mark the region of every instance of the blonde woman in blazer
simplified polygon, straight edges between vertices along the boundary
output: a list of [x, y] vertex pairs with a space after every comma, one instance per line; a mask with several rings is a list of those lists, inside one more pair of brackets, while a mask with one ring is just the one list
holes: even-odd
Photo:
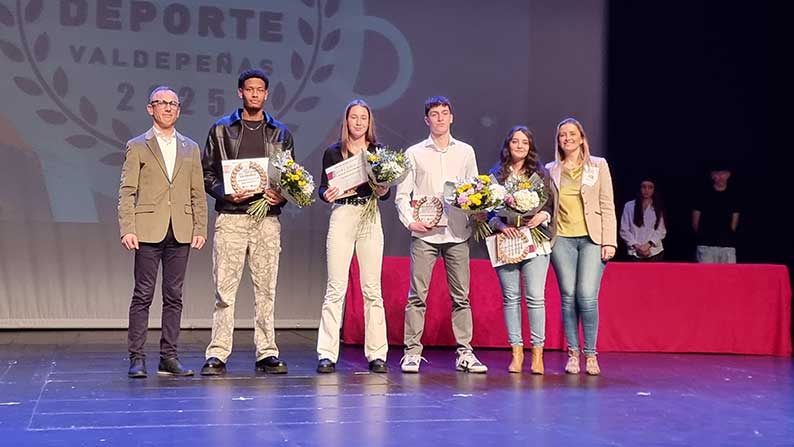
[[584, 353], [586, 357], [586, 372], [590, 375], [600, 375], [600, 368], [596, 356], [596, 343], [598, 327], [598, 296], [602, 275], [607, 262], [615, 255], [617, 243], [617, 225], [614, 203], [612, 181], [608, 165], [605, 159], [590, 155], [589, 146], [584, 129], [578, 121], [572, 118], [566, 118], [557, 125], [555, 161], [546, 165], [557, 193], [554, 216], [556, 231], [551, 259], [557, 277], [562, 299], [562, 314], [569, 356], [565, 369], [567, 373], [576, 374], [580, 372], [579, 358], [580, 350], [578, 325], [581, 320], [584, 337]]

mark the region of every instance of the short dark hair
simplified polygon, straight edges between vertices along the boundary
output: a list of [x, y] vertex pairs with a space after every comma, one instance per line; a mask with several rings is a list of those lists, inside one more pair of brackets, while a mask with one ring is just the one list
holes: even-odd
[[174, 89], [169, 86], [165, 85], [162, 85], [155, 87], [151, 92], [149, 96], [150, 103], [153, 99], [155, 94], [161, 91], [170, 91], [174, 93], [177, 97], [178, 102], [179, 100], [178, 95]]
[[269, 79], [265, 72], [260, 69], [250, 69], [244, 71], [239, 75], [238, 82], [238, 89], [242, 89], [246, 80], [253, 78], [257, 78], [262, 79], [265, 84], [266, 91], [269, 87]]
[[433, 108], [439, 106], [447, 106], [450, 112], [452, 112], [452, 106], [448, 98], [441, 96], [431, 96], [426, 100], [424, 105], [425, 111], [425, 116], [428, 116], [429, 111]]

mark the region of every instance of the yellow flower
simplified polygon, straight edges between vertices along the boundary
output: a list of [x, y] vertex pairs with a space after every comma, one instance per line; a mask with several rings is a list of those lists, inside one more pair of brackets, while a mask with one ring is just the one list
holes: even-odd
[[370, 154], [368, 157], [368, 161], [372, 163], [373, 163], [379, 160], [379, 158], [378, 156], [374, 154]]
[[472, 189], [472, 185], [468, 183], [464, 183], [457, 188], [457, 191], [459, 194], [464, 192], [470, 189]]
[[301, 179], [298, 183], [298, 186], [302, 187], [306, 185], [306, 182], [302, 180]]
[[292, 166], [294, 163], [294, 161], [290, 159], [286, 163], [287, 166]]
[[490, 184], [490, 177], [485, 175], [479, 175], [476, 177], [480, 180], [485, 184]]
[[482, 204], [482, 194], [480, 193], [476, 193], [469, 196], [470, 201], [474, 204], [478, 206]]

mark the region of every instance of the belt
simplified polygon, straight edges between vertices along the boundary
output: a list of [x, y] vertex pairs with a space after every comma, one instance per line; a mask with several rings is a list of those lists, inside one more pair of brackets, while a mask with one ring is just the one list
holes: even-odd
[[366, 204], [369, 199], [368, 197], [348, 197], [335, 200], [334, 203], [338, 204], [347, 205], [351, 205], [362, 206]]

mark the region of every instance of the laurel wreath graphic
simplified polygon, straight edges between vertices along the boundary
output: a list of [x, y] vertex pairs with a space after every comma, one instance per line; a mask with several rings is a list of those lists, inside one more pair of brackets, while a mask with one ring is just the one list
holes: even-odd
[[[47, 124], [62, 125], [72, 121], [81, 131], [65, 138], [66, 143], [77, 149], [86, 150], [94, 148], [101, 142], [118, 149], [101, 157], [99, 161], [105, 165], [119, 166], [123, 163], [125, 142], [134, 137], [128, 126], [120, 119], [111, 118], [110, 124], [111, 134], [99, 129], [99, 115], [93, 102], [86, 95], [76, 99], [70, 93], [70, 81], [67, 72], [59, 65], [47, 78], [41, 64], [50, 56], [51, 40], [47, 32], [42, 32], [34, 37], [28, 35], [27, 25], [34, 23], [39, 19], [44, 9], [44, 0], [30, 0], [23, 6], [23, 0], [16, 0], [16, 14], [6, 4], [0, 3], [0, 25], [11, 27], [17, 26], [20, 45], [0, 38], [0, 51], [8, 60], [19, 63], [29, 63], [33, 77], [15, 76], [11, 78], [18, 89], [30, 96], [45, 96], [51, 100], [53, 107], [38, 109], [35, 114]], [[338, 28], [323, 34], [324, 19], [334, 16], [339, 10], [340, 0], [302, 0], [303, 5], [316, 10], [316, 22], [314, 26], [301, 17], [297, 21], [297, 29], [310, 54], [308, 61], [297, 50], [293, 50], [290, 62], [291, 76], [299, 84], [294, 93], [289, 95], [283, 82], [276, 83], [270, 98], [276, 116], [282, 121], [292, 111], [300, 113], [307, 112], [317, 107], [321, 100], [319, 96], [302, 96], [310, 82], [318, 84], [328, 80], [333, 73], [334, 63], [317, 67], [319, 53], [333, 50], [339, 45], [342, 31]], [[287, 124], [293, 132], [299, 127], [294, 124]]]
[[520, 236], [518, 240], [510, 238], [502, 233], [498, 233], [496, 237], [496, 245], [497, 257], [499, 261], [505, 264], [512, 264], [520, 262], [528, 256], [532, 250], [532, 246], [528, 237], [522, 232], [520, 232]]
[[237, 164], [231, 173], [230, 180], [232, 188], [235, 192], [242, 192], [244, 190], [239, 183], [239, 174], [245, 169], [251, 169], [257, 172], [259, 179], [259, 184], [254, 190], [255, 192], [259, 192], [265, 188], [265, 181], [267, 178], [267, 174], [263, 168], [256, 162], [248, 162], [245, 167], [243, 163]]
[[[439, 198], [431, 196], [426, 196], [417, 200], [413, 208], [413, 219], [430, 227], [436, 226], [440, 220], [443, 214], [443, 204]], [[422, 214], [428, 209], [432, 212], [430, 220], [421, 220]]]

